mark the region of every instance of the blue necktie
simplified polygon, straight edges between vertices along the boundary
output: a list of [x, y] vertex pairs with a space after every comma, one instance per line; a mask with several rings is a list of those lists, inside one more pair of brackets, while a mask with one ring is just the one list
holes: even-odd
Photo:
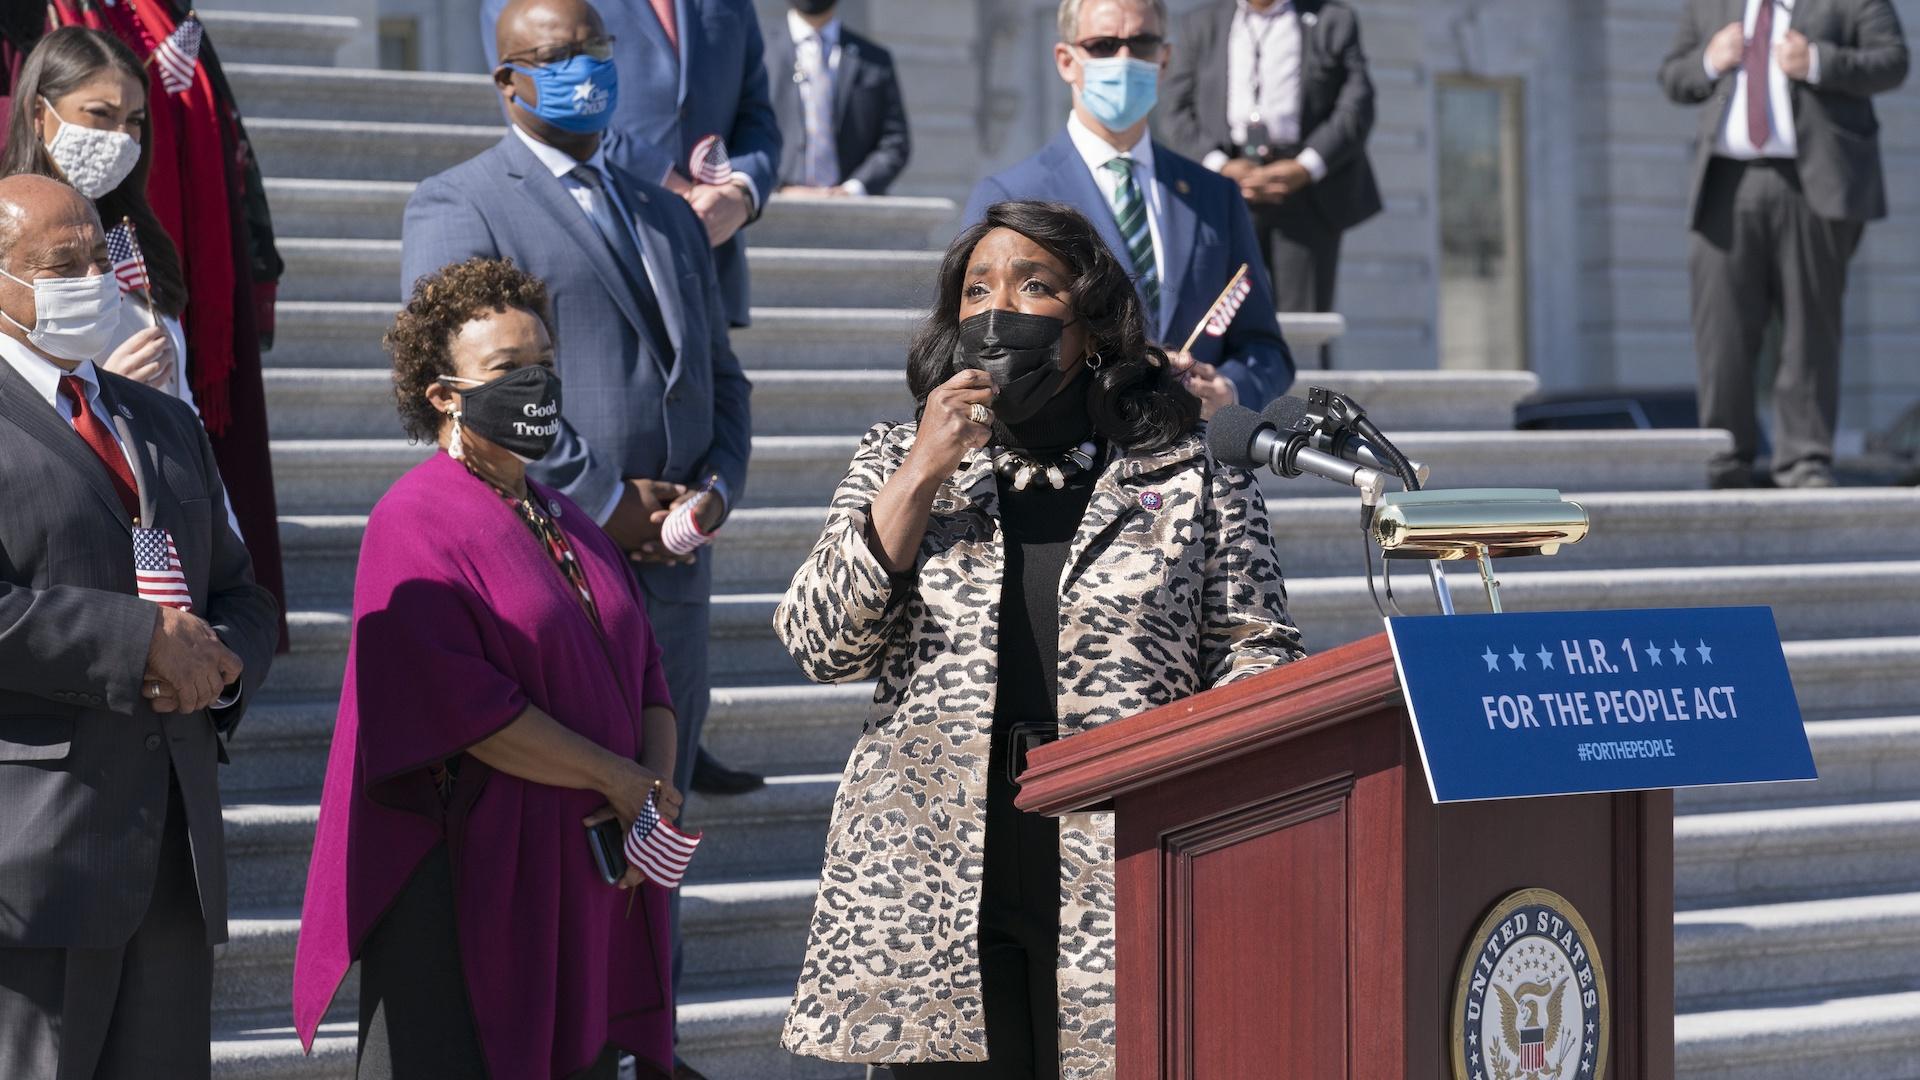
[[616, 214], [613, 201], [598, 171], [584, 164], [573, 169], [569, 175], [593, 191], [592, 208], [588, 214], [629, 284], [663, 368], [671, 368], [674, 356], [671, 339], [639, 247], [630, 229]]

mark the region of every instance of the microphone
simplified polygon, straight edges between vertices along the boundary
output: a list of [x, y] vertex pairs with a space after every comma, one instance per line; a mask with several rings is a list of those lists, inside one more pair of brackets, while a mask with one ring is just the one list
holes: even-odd
[[[1281, 396], [1270, 402], [1261, 413], [1262, 417], [1281, 431], [1304, 435], [1311, 447], [1359, 465], [1391, 474], [1396, 470], [1388, 456], [1377, 451], [1374, 446], [1353, 433], [1341, 422], [1316, 412], [1307, 401], [1292, 396]], [[1430, 474], [1430, 468], [1423, 463], [1409, 461], [1417, 477], [1416, 486], [1425, 484]]]
[[1359, 489], [1364, 503], [1375, 506], [1386, 487], [1386, 478], [1381, 472], [1343, 460], [1310, 447], [1308, 434], [1282, 431], [1262, 415], [1242, 406], [1228, 405], [1219, 410], [1209, 425], [1209, 448], [1216, 459], [1226, 464], [1249, 469], [1267, 468], [1288, 479], [1308, 473]]

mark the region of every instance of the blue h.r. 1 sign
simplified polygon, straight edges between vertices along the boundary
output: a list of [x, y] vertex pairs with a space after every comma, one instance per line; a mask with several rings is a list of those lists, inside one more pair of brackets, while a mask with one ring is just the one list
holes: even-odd
[[1771, 610], [1763, 606], [1389, 618], [1388, 632], [1435, 803], [1530, 796], [1813, 779], [1817, 775]]

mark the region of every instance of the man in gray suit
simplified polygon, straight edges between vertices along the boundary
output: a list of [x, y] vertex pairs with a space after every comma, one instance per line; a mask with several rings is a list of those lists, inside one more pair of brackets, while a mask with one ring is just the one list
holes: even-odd
[[1751, 487], [1758, 432], [1753, 383], [1763, 336], [1776, 312], [1782, 325], [1774, 399], [1777, 420], [1772, 465], [1774, 481], [1784, 487], [1832, 487], [1833, 436], [1838, 410], [1842, 317], [1847, 268], [1867, 222], [1887, 215], [1873, 97], [1903, 83], [1909, 62], [1901, 25], [1891, 0], [1690, 0], [1675, 45], [1660, 71], [1661, 86], [1676, 104], [1703, 104], [1690, 199], [1692, 310], [1699, 373], [1701, 424], [1733, 433], [1733, 450], [1710, 465], [1709, 482], [1716, 487]]
[[[539, 59], [501, 67], [495, 77], [514, 127], [497, 146], [421, 184], [405, 209], [402, 290], [434, 269], [475, 256], [507, 257], [548, 285], [556, 328], [557, 365], [567, 389], [562, 431], [553, 451], [529, 472], [590, 511], [632, 557], [657, 632], [680, 728], [675, 786], [688, 790], [708, 701], [707, 649], [712, 562], [704, 549], [685, 559], [665, 551], [660, 534], [664, 512], [711, 481], [714, 496], [703, 500], [705, 532], [715, 530], [744, 490], [751, 443], [750, 386], [729, 344], [726, 308], [700, 220], [684, 199], [607, 161], [600, 148], [606, 119], [614, 110], [604, 73], [582, 59], [609, 52], [599, 15], [583, 0], [514, 0], [497, 23], [501, 56]], [[528, 76], [542, 67], [563, 69], [589, 81], [566, 87], [554, 75]]]
[[[0, 1076], [47, 1078], [189, 1078], [209, 1075], [212, 945], [226, 940], [226, 885], [216, 764], [248, 698], [264, 677], [278, 639], [276, 604], [253, 580], [246, 548], [228, 525], [222, 487], [207, 438], [192, 410], [164, 394], [94, 367], [115, 324], [119, 296], [93, 205], [56, 180], [23, 174], [0, 181], [0, 813]], [[135, 562], [143, 547], [157, 562]]]

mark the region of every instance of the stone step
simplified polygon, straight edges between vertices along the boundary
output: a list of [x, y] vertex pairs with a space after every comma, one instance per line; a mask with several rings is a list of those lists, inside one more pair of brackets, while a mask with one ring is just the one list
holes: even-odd
[[[923, 313], [910, 308], [847, 309], [843, 308], [757, 307], [752, 312], [753, 326], [733, 329], [730, 341], [743, 366], [750, 371], [805, 370], [828, 376], [851, 372], [903, 379], [907, 347]], [[1496, 431], [1511, 428], [1513, 406], [1537, 390], [1537, 375], [1514, 372], [1311, 371], [1303, 373], [1292, 393], [1303, 396], [1307, 386], [1327, 386], [1356, 397], [1381, 426], [1396, 434], [1403, 431]], [[397, 309], [397, 301], [385, 298], [367, 301], [282, 301], [277, 305], [275, 347], [266, 356], [267, 368], [388, 371], [392, 362], [379, 344]], [[867, 417], [855, 426], [862, 429], [878, 417]], [[1283, 323], [1308, 316], [1282, 315]]]
[[[1524, 571], [1862, 560], [1903, 557], [1912, 552], [1911, 537], [1920, 533], [1920, 490], [1889, 488], [1812, 491], [1614, 492], [1579, 495], [1594, 524], [1590, 538], [1551, 557], [1506, 562], [1503, 568]], [[813, 546], [824, 519], [824, 506], [744, 509], [732, 516], [716, 542], [716, 592], [783, 592]], [[281, 541], [288, 554], [288, 587], [296, 605], [345, 606], [351, 601], [353, 570], [365, 522], [364, 515], [292, 515], [281, 518]], [[1359, 572], [1356, 523], [1352, 500], [1339, 498], [1289, 499], [1273, 517], [1282, 565], [1290, 579]]]
[[1677, 814], [1814, 805], [1920, 799], [1920, 715], [1810, 721], [1807, 730], [1820, 778], [1810, 783], [1730, 785], [1681, 789], [1675, 792]]
[[[723, 797], [690, 796], [684, 819], [689, 827], [709, 832], [688, 873], [689, 883], [788, 880], [818, 875], [831, 803], [839, 778], [837, 774], [776, 774], [764, 788], [744, 795]], [[318, 810], [317, 804], [294, 796], [283, 801], [233, 802], [224, 807], [230, 900], [236, 911], [297, 909], [302, 900]]]
[[[415, 181], [459, 164], [496, 144], [505, 134], [504, 123], [476, 124], [405, 123], [311, 119], [249, 118], [246, 127], [265, 176], [277, 177], [402, 181]], [[397, 271], [388, 278], [397, 282]]]
[[[957, 208], [949, 199], [889, 196], [860, 199], [818, 199], [776, 194], [762, 216], [745, 233], [750, 245], [768, 247], [840, 247], [856, 236], [862, 249], [928, 250], [933, 234], [957, 216]], [[404, 208], [416, 185], [411, 181], [279, 179], [266, 181], [277, 235], [284, 237], [343, 237], [396, 240], [401, 238]], [[423, 93], [440, 105], [433, 116], [438, 122], [488, 126], [499, 120], [498, 101], [485, 77], [431, 73], [376, 72], [368, 88], [350, 79], [354, 120], [401, 121], [420, 116], [414, 109], [391, 106], [384, 95], [387, 88]], [[287, 108], [276, 108], [272, 116], [339, 118], [324, 101], [303, 96], [336, 75], [328, 69], [286, 69], [250, 66], [234, 79], [245, 108], [252, 94], [290, 99]]]
[[1675, 990], [1680, 1012], [1702, 1012], [1733, 1007], [1777, 1004], [1799, 998], [1869, 992], [1912, 982], [1920, 973], [1920, 893], [1850, 896], [1835, 899], [1679, 912], [1675, 920]]
[[[228, 63], [224, 67], [243, 115], [284, 119], [314, 119], [333, 123], [430, 121], [443, 124], [504, 125], [502, 108], [491, 78], [483, 74], [386, 70], [297, 65], [290, 63]], [[277, 235], [334, 235], [287, 230], [281, 219], [282, 204], [276, 199], [272, 205]], [[398, 220], [395, 216], [393, 236], [398, 236]], [[277, 194], [269, 187], [270, 199]]]
[[1890, 1080], [1920, 1076], [1920, 987], [1864, 996], [1813, 997], [1800, 1002], [1764, 1008], [1742, 1008], [1686, 1014], [1676, 1017], [1676, 1074], [1684, 1080], [1805, 1080], [1816, 1077], [1832, 1080]]
[[[839, 773], [852, 748], [874, 691], [870, 682], [829, 686], [714, 687], [701, 744], [730, 765], [762, 772]], [[336, 695], [327, 693], [305, 700], [266, 700], [251, 708], [230, 747], [233, 762], [221, 772], [222, 789], [232, 802], [263, 793], [301, 792], [316, 798], [323, 778], [337, 712]]]
[[[753, 373], [755, 431], [764, 435], [836, 435], [862, 429], [881, 418], [911, 420], [915, 405], [908, 395], [904, 375], [892, 372], [763, 371]], [[387, 369], [271, 368], [264, 372], [269, 411], [276, 418], [275, 435], [293, 439], [390, 437], [399, 431], [391, 374]]]
[[[799, 970], [818, 879], [805, 878], [685, 886], [682, 895], [681, 922], [686, 939], [681, 993], [693, 995], [793, 979]], [[296, 943], [300, 925], [298, 908], [275, 912], [247, 914], [230, 919], [230, 940], [220, 951], [215, 965], [213, 1007], [216, 1026], [228, 1020], [243, 1021], [265, 1002], [290, 1002]], [[358, 970], [350, 971], [329, 1012], [334, 1019], [350, 1020], [357, 1014]]]
[[[1706, 460], [1728, 444], [1728, 435], [1719, 431], [1661, 430], [1651, 431], [1498, 432], [1490, 433], [1406, 431], [1398, 443], [1409, 456], [1433, 466], [1436, 487], [1560, 487], [1564, 492], [1669, 490], [1704, 484]], [[405, 472], [429, 451], [396, 439], [276, 439], [270, 444], [280, 511], [291, 514], [364, 512]], [[860, 439], [856, 436], [757, 436], [753, 441], [749, 488], [742, 506], [824, 506], [843, 477]], [[1342, 493], [1340, 486], [1311, 476], [1288, 481], [1266, 474], [1262, 485], [1270, 499], [1329, 497]]]
[[1914, 890], [1920, 887], [1920, 800], [1680, 815], [1675, 822], [1676, 905], [1684, 910]]
[[[1877, 636], [1841, 640], [1789, 642], [1784, 646], [1793, 684], [1806, 720], [1920, 713], [1920, 636]], [[1897, 624], [1902, 628], [1911, 627], [1911, 619]]]
[[[770, 306], [831, 307], [842, 306], [923, 308], [931, 304], [939, 253], [928, 251], [849, 250], [825, 248], [778, 248], [750, 246], [748, 254], [754, 301]], [[291, 238], [276, 241], [287, 268], [279, 293], [290, 301], [387, 301], [398, 295], [401, 266], [401, 241], [394, 239]]]
[[[203, 9], [196, 11], [231, 78], [234, 68], [244, 65], [332, 65], [339, 49], [358, 34], [359, 20], [343, 16], [262, 13], [249, 11]], [[251, 134], [255, 110], [241, 98]]]
[[[685, 995], [678, 1006], [678, 1055], [714, 1080], [863, 1080], [865, 1067], [795, 1057], [778, 1048], [779, 1034], [791, 999], [792, 985], [784, 983], [752, 987], [744, 992], [721, 991], [700, 995]], [[215, 1029], [212, 1075], [218, 1080], [353, 1080], [356, 1027], [351, 1021], [323, 1024], [311, 1057], [303, 1057], [292, 1027], [284, 1025], [284, 1008], [243, 1025], [228, 1025]]]

